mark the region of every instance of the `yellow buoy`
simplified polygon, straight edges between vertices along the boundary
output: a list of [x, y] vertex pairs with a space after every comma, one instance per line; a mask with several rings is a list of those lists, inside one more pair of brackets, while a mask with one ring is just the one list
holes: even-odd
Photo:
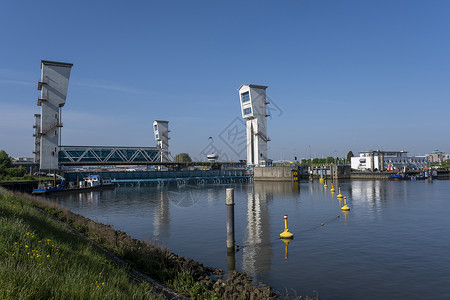
[[337, 196], [337, 198], [343, 198], [343, 195], [341, 194], [340, 187], [339, 188], [339, 192]]
[[344, 196], [344, 205], [345, 206], [341, 207], [341, 210], [345, 211], [349, 211], [351, 209], [347, 206], [346, 201], [346, 196]]
[[327, 187], [327, 184], [325, 179], [324, 183], [324, 187]]
[[332, 189], [331, 187], [330, 192], [334, 193], [335, 191], [334, 187], [333, 186], [333, 182], [332, 185]]
[[284, 215], [284, 219], [285, 225], [284, 231], [280, 234], [280, 238], [283, 239], [293, 239], [293, 234], [289, 232], [287, 224], [287, 215]]
[[322, 179], [321, 177], [319, 180], [320, 183], [323, 183], [324, 181], [323, 177]]

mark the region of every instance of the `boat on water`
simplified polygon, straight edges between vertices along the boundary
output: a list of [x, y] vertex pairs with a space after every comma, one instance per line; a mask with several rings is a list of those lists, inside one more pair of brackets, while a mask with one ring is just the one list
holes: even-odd
[[61, 183], [56, 185], [56, 181], [50, 182], [44, 182], [39, 184], [38, 188], [33, 190], [31, 194], [38, 195], [48, 195], [58, 193], [58, 194], [63, 193], [83, 192], [88, 191], [99, 190], [114, 189], [115, 185], [111, 181], [111, 179], [104, 179], [99, 175], [91, 175], [84, 178], [84, 180], [79, 182], [78, 185], [66, 187], [66, 183], [65, 178], [59, 175], [48, 174], [48, 175], [55, 176], [61, 179]]
[[393, 180], [397, 181], [402, 180], [410, 180], [409, 176], [407, 175], [409, 174], [406, 174], [402, 173], [404, 174], [396, 173], [398, 174], [393, 174], [388, 177], [389, 180]]

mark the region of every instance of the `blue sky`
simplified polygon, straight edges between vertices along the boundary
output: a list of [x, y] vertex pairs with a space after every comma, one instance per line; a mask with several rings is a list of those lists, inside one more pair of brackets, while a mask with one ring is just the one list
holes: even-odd
[[411, 155], [425, 154], [435, 149], [450, 153], [449, 125], [450, 91], [450, 1], [382, 1], [126, 1], [45, 1], [6, 1], [0, 10], [1, 54], [0, 77], [0, 147], [13, 156], [32, 156], [34, 141], [32, 136], [33, 114], [39, 113], [37, 84], [42, 59], [73, 63], [66, 104], [63, 109], [62, 145], [155, 146], [151, 123], [156, 119], [169, 121], [171, 154], [188, 152], [192, 157], [202, 159], [213, 136], [213, 146], [230, 159], [246, 158], [241, 146], [229, 133], [238, 128], [243, 129], [237, 88], [242, 84], [268, 85], [267, 94], [272, 102], [272, 117], [268, 120], [269, 156], [274, 159], [309, 156], [310, 147], [314, 157], [343, 156], [351, 149], [354, 153], [370, 149], [409, 151]]

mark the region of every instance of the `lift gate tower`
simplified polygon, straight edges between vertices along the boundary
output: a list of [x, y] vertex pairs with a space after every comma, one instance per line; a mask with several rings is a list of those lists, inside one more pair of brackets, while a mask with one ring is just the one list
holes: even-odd
[[267, 142], [271, 140], [267, 136], [267, 124], [266, 117], [268, 116], [266, 112], [266, 105], [270, 103], [266, 101], [266, 92], [267, 86], [253, 85], [242, 85], [239, 89], [240, 100], [241, 104], [242, 116], [246, 121], [247, 145], [247, 165], [258, 166], [266, 165], [268, 158]]
[[161, 149], [160, 161], [163, 162], [168, 162], [170, 161], [169, 156], [170, 156], [169, 147], [169, 139], [168, 134], [170, 131], [168, 128], [168, 121], [156, 120], [153, 123], [154, 135], [157, 142], [158, 147]]
[[60, 128], [63, 126], [61, 120], [61, 109], [65, 104], [70, 74], [71, 68], [74, 64], [42, 60], [41, 63], [41, 78], [38, 84], [38, 89], [42, 92], [36, 104], [41, 107], [41, 113], [35, 115], [35, 152], [35, 159], [39, 164], [41, 170], [49, 170], [58, 168], [58, 156], [60, 141]]

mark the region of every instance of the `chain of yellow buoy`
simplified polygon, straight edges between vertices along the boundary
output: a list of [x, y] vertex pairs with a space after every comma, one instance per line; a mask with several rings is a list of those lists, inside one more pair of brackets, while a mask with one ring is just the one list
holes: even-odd
[[345, 206], [341, 207], [341, 210], [345, 211], [349, 211], [351, 209], [347, 206], [346, 201], [346, 196], [344, 196], [344, 205]]
[[339, 192], [337, 196], [337, 198], [343, 198], [343, 195], [341, 194], [340, 187], [339, 188]]
[[289, 230], [287, 224], [287, 215], [284, 215], [284, 220], [285, 226], [284, 231], [280, 234], [280, 238], [283, 239], [293, 239], [293, 234], [289, 232]]

